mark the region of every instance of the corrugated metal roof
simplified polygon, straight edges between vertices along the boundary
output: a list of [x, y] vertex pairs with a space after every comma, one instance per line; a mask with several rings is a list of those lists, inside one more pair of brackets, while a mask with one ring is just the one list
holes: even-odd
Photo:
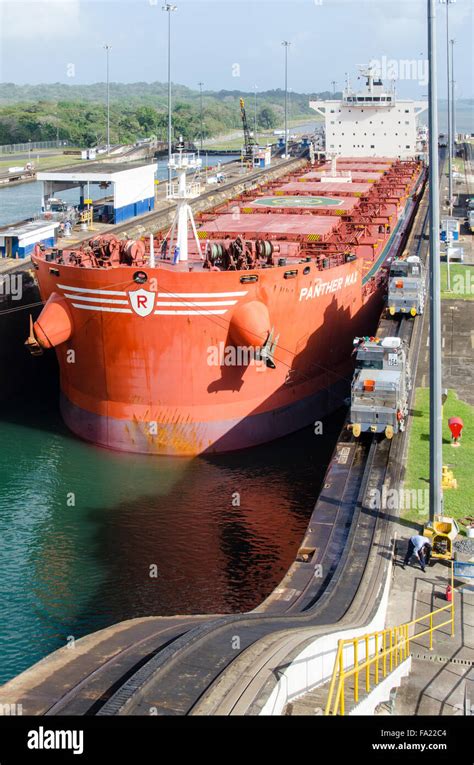
[[92, 180], [109, 180], [110, 177], [119, 173], [136, 170], [142, 168], [152, 167], [156, 170], [156, 163], [152, 163], [148, 162], [95, 162], [85, 165], [78, 165], [71, 167], [48, 171], [38, 171], [37, 176], [38, 180], [43, 181], [79, 180], [83, 181]]
[[50, 231], [59, 225], [59, 221], [39, 219], [28, 222], [0, 227], [0, 236], [6, 236], [23, 237], [30, 234], [46, 232]]

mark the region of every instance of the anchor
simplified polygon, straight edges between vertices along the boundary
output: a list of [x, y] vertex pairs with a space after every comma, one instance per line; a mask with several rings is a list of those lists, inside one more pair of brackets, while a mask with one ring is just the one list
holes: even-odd
[[274, 334], [274, 327], [272, 327], [266, 340], [263, 346], [259, 350], [256, 354], [256, 359], [263, 361], [268, 368], [275, 369], [276, 367], [274, 360], [274, 354], [279, 338], [279, 334], [273, 340]]
[[24, 344], [28, 349], [32, 356], [38, 356], [43, 355], [43, 349], [38, 342], [35, 335], [33, 325], [33, 319], [30, 313], [30, 330], [29, 335], [27, 339]]

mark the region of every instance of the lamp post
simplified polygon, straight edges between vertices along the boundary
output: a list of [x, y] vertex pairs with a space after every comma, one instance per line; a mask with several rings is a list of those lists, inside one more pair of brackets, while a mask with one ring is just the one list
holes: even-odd
[[[169, 3], [162, 6], [162, 10], [168, 13], [168, 165], [171, 161], [172, 147], [172, 130], [171, 107], [171, 13], [177, 10], [177, 6]], [[168, 183], [170, 189], [171, 181], [171, 168], [168, 166]]]
[[454, 69], [454, 48], [455, 40], [451, 38], [450, 42], [451, 46], [451, 111], [452, 133], [452, 155], [455, 159], [456, 154], [455, 150], [456, 142], [456, 123], [455, 100], [454, 94], [455, 92]]
[[451, 103], [450, 90], [451, 86], [450, 67], [449, 36], [449, 5], [455, 2], [455, 0], [439, 0], [440, 3], [446, 5], [446, 55], [447, 77], [447, 109], [448, 131], [448, 187], [449, 209], [449, 214], [452, 215], [452, 198], [453, 194], [452, 171], [452, 144], [451, 121]]
[[288, 137], [287, 120], [288, 98], [288, 82], [287, 73], [288, 49], [291, 43], [288, 41], [283, 41], [282, 44], [285, 49], [285, 158], [287, 158], [288, 152]]
[[200, 150], [202, 154], [203, 148], [203, 109], [202, 92], [203, 82], [199, 82], [198, 84], [200, 89]]
[[257, 141], [257, 94], [258, 86], [254, 84], [254, 136], [256, 143]]
[[112, 46], [110, 44], [106, 44], [103, 46], [106, 52], [106, 82], [107, 94], [106, 98], [107, 104], [107, 137], [106, 141], [107, 149], [107, 155], [110, 150], [110, 107], [109, 74], [109, 54]]
[[331, 83], [333, 87], [333, 95], [335, 95], [336, 91], [335, 87], [336, 85], [336, 81], [332, 80], [334, 81], [331, 81]]
[[441, 359], [442, 355], [441, 336], [440, 269], [439, 194], [439, 171], [437, 142], [438, 137], [437, 90], [436, 54], [436, 11], [435, 0], [427, 0], [428, 32], [429, 92], [429, 212], [430, 244], [429, 265], [430, 287], [430, 432], [429, 487], [430, 496], [429, 509], [429, 522], [431, 526], [436, 515], [441, 515], [443, 506], [442, 489], [442, 440]]

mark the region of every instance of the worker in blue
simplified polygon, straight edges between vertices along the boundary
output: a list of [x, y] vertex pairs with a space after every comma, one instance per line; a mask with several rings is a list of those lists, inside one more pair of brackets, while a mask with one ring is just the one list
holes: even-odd
[[410, 538], [406, 555], [402, 567], [403, 568], [408, 565], [413, 555], [416, 555], [420, 563], [422, 572], [425, 572], [425, 567], [429, 562], [431, 555], [431, 543], [426, 537], [419, 535], [415, 535]]

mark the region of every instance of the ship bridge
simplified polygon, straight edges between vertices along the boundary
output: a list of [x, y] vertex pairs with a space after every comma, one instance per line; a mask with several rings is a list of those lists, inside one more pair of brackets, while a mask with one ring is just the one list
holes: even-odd
[[346, 155], [353, 158], [362, 157], [370, 158], [377, 157], [404, 158], [415, 157], [417, 153], [417, 116], [427, 109], [427, 101], [399, 100], [392, 85], [391, 89], [385, 87], [371, 65], [367, 67], [360, 67], [360, 75], [366, 78], [365, 88], [354, 92], [348, 80], [341, 100], [310, 101], [309, 106], [325, 118], [326, 154]]

